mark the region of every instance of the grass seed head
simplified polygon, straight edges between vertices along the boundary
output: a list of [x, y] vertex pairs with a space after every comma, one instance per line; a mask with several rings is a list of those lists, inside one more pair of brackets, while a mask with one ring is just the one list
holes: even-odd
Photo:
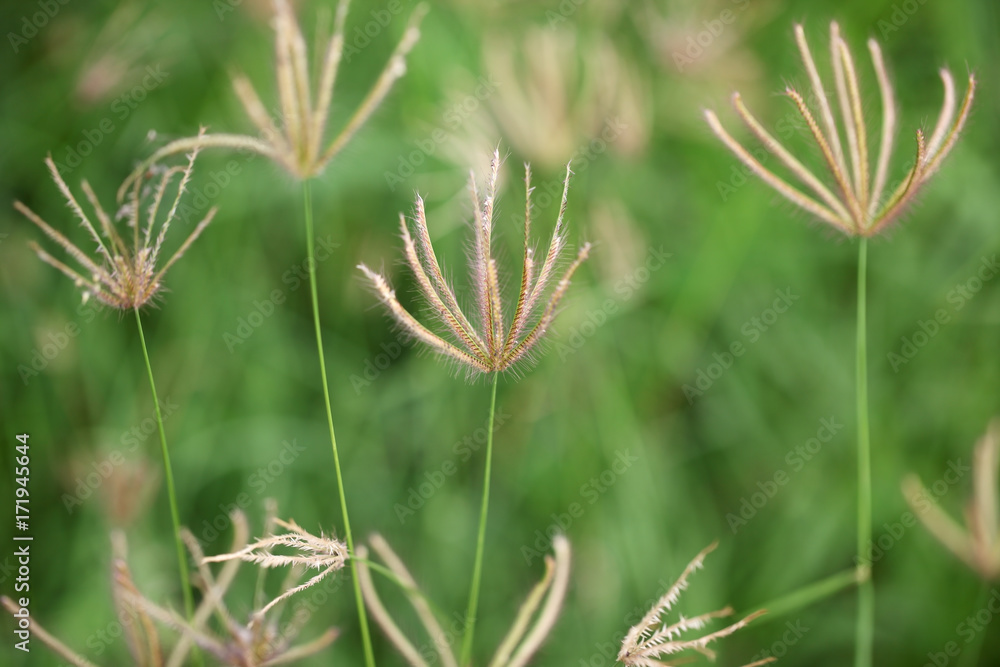
[[[675, 623], [668, 623], [664, 617], [674, 606], [688, 585], [688, 579], [691, 574], [702, 567], [706, 556], [718, 546], [715, 542], [697, 555], [688, 565], [677, 580], [637, 624], [630, 629], [623, 641], [618, 660], [628, 667], [668, 667], [679, 662], [662, 662], [659, 658], [693, 650], [714, 660], [714, 652], [708, 648], [708, 644], [727, 636], [744, 627], [765, 612], [758, 611], [720, 630], [692, 638], [681, 638], [684, 634], [694, 630], [701, 630], [713, 619], [731, 616], [734, 610], [730, 607], [688, 618], [681, 616]], [[745, 666], [752, 667], [772, 662], [773, 657]]]
[[[162, 167], [152, 177], [152, 186], [147, 188], [141, 180], [134, 180], [128, 191], [128, 200], [118, 214], [126, 220], [127, 229], [123, 237], [112, 218], [104, 209], [87, 181], [82, 181], [82, 188], [95, 214], [100, 230], [89, 218], [60, 174], [50, 155], [45, 161], [54, 181], [81, 225], [85, 228], [96, 247], [96, 258], [77, 246], [20, 201], [15, 202], [14, 207], [64, 249], [83, 268], [75, 270], [34, 243], [30, 245], [42, 260], [64, 273], [82, 290], [84, 303], [92, 298], [113, 308], [127, 310], [138, 308], [154, 301], [163, 290], [163, 278], [168, 269], [183, 255], [213, 219], [217, 209], [212, 208], [170, 258], [158, 268], [161, 250], [171, 224], [177, 217], [180, 203], [189, 182], [198, 151], [196, 145], [190, 152], [185, 166]], [[163, 220], [158, 222], [169, 189], [179, 176], [172, 202]]]
[[530, 244], [531, 201], [530, 169], [526, 165], [525, 182], [527, 192], [524, 229], [524, 251], [521, 275], [516, 280], [518, 293], [512, 309], [506, 312], [501, 294], [501, 278], [492, 245], [496, 190], [500, 161], [499, 152], [495, 150], [486, 191], [481, 198], [473, 175], [469, 177], [474, 209], [474, 239], [470, 260], [470, 282], [475, 295], [476, 315], [471, 319], [459, 305], [454, 289], [445, 278], [430, 239], [423, 201], [418, 196], [412, 228], [401, 214], [400, 223], [406, 261], [416, 279], [419, 290], [439, 322], [440, 335], [421, 323], [401, 305], [385, 276], [363, 265], [359, 266], [392, 316], [403, 330], [442, 356], [457, 362], [474, 374], [504, 371], [523, 361], [530, 361], [540, 341], [551, 325], [575, 272], [588, 257], [591, 247], [588, 242], [580, 248], [574, 261], [557, 277], [566, 241], [564, 224], [571, 171], [567, 168], [559, 214], [545, 256], [536, 259]]
[[[882, 109], [881, 134], [874, 174], [872, 170], [868, 130], [865, 123], [859, 80], [855, 63], [835, 21], [830, 27], [830, 48], [836, 95], [831, 99], [827, 93], [801, 25], [795, 27], [796, 40], [812, 89], [810, 104], [801, 92], [788, 85], [784, 93], [791, 99], [818, 148], [829, 175], [825, 181], [815, 174], [779, 142], [746, 107], [739, 93], [734, 93], [732, 100], [735, 110], [754, 136], [805, 186], [804, 190], [774, 173], [726, 131], [715, 113], [708, 109], [704, 113], [711, 130], [750, 170], [781, 195], [806, 212], [850, 236], [870, 237], [884, 230], [906, 210], [921, 189], [938, 170], [946, 156], [954, 146], [968, 118], [976, 85], [975, 77], [970, 73], [965, 95], [960, 104], [956, 100], [955, 82], [949, 70], [940, 69], [944, 90], [944, 98], [937, 122], [928, 140], [922, 130], [916, 130], [912, 166], [895, 188], [888, 187], [889, 162], [893, 152], [897, 116], [894, 95], [880, 47], [874, 39], [867, 42], [881, 97]], [[841, 137], [841, 127], [846, 141], [846, 150]]]
[[334, 32], [326, 46], [318, 77], [311, 76], [305, 38], [287, 0], [274, 0], [275, 64], [281, 123], [274, 122], [249, 79], [241, 74], [234, 76], [233, 86], [249, 118], [259, 132], [259, 136], [231, 134], [203, 134], [198, 137], [179, 139], [164, 146], [140, 164], [119, 192], [121, 200], [131, 181], [136, 179], [151, 165], [171, 155], [189, 150], [193, 147], [218, 147], [254, 152], [275, 161], [298, 179], [305, 180], [319, 175], [365, 123], [389, 93], [393, 85], [406, 72], [406, 57], [419, 39], [419, 25], [428, 8], [420, 4], [413, 12], [401, 39], [375, 83], [340, 132], [329, 142], [325, 141], [335, 82], [344, 50], [344, 32], [349, 0], [340, 0], [336, 11]]

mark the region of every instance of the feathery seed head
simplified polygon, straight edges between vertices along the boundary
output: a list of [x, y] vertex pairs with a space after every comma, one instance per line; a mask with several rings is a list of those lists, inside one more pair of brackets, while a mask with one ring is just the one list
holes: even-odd
[[[170, 226], [177, 216], [179, 205], [190, 179], [199, 148], [194, 147], [188, 156], [186, 167], [175, 166], [158, 170], [153, 186], [148, 193], [140, 180], [133, 180], [128, 201], [117, 216], [126, 218], [126, 237], [131, 236], [129, 247], [86, 180], [82, 182], [82, 188], [95, 213], [100, 229], [100, 233], [80, 205], [60, 174], [50, 155], [45, 160], [53, 179], [73, 212], [96, 246], [96, 258], [91, 257], [20, 201], [15, 202], [14, 207], [61, 246], [82, 267], [82, 271], [71, 267], [55, 258], [35, 243], [30, 245], [42, 260], [64, 273], [83, 291], [83, 301], [93, 298], [111, 307], [124, 310], [138, 308], [154, 300], [163, 289], [162, 280], [166, 272], [185, 252], [215, 216], [216, 209], [212, 208], [173, 255], [157, 270], [160, 252]], [[167, 192], [178, 175], [180, 177], [172, 203], [163, 220], [158, 222]]]
[[[318, 570], [320, 572], [303, 584], [289, 589], [273, 600], [256, 613], [261, 616], [274, 606], [301, 591], [314, 586], [337, 570], [342, 569], [348, 556], [347, 546], [342, 542], [322, 535], [315, 536], [305, 531], [293, 521], [286, 522], [275, 518], [273, 522], [286, 530], [284, 534], [272, 534], [231, 553], [204, 558], [203, 563], [239, 560], [255, 564], [266, 569], [288, 566], [295, 566]], [[292, 551], [292, 555], [277, 553], [278, 548], [286, 548]]]
[[966, 507], [966, 529], [961, 526], [932, 501], [935, 495], [927, 490], [916, 475], [911, 475], [903, 480], [903, 491], [910, 506], [935, 538], [986, 581], [1000, 580], [1000, 498], [998, 494], [998, 468], [1000, 464], [1000, 417], [991, 423], [974, 450], [972, 470], [973, 478], [973, 494]]
[[646, 96], [649, 87], [609, 39], [595, 35], [585, 36], [581, 30], [548, 28], [530, 28], [517, 38], [487, 34], [483, 43], [484, 68], [499, 92], [490, 96], [489, 102], [496, 125], [520, 153], [545, 168], [558, 168], [592, 138], [602, 134], [612, 151], [629, 154], [639, 152], [648, 141], [650, 121]]
[[[676, 581], [637, 624], [631, 628], [623, 641], [618, 660], [628, 667], [670, 667], [670, 663], [661, 662], [658, 658], [669, 656], [685, 651], [692, 650], [714, 659], [714, 653], [707, 648], [708, 644], [733, 633], [763, 614], [764, 610], [753, 613], [723, 629], [690, 639], [682, 639], [681, 635], [689, 631], [702, 629], [713, 619], [731, 616], [734, 611], [730, 607], [689, 618], [682, 616], [674, 624], [668, 624], [663, 618], [672, 608], [688, 585], [688, 577], [695, 571], [702, 568], [705, 557], [718, 546], [715, 542], [694, 557]], [[772, 657], [744, 667], [752, 667], [772, 662]]]
[[[746, 107], [738, 93], [734, 93], [732, 101], [737, 113], [752, 133], [805, 186], [806, 191], [775, 174], [726, 131], [713, 111], [707, 109], [704, 114], [712, 131], [749, 169], [781, 195], [813, 216], [851, 236], [870, 237], [882, 231], [899, 218], [934, 173], [955, 144], [969, 114], [976, 85], [975, 77], [970, 73], [966, 93], [960, 105], [956, 103], [954, 78], [947, 69], [940, 69], [945, 101], [929, 140], [921, 129], [916, 131], [913, 165], [895, 188], [888, 186], [889, 162], [892, 154], [896, 124], [895, 100], [880, 47], [874, 39], [867, 42], [882, 101], [881, 137], [873, 176], [857, 69], [836, 22], [831, 24], [830, 47], [836, 94], [834, 101], [828, 97], [801, 25], [795, 25], [795, 36], [812, 88], [812, 105], [795, 89], [787, 86], [785, 93], [796, 107], [818, 147], [830, 176], [826, 183], [812, 172], [779, 142]], [[846, 151], [841, 140], [841, 127], [846, 138]], [[840, 114], [839, 126], [835, 115], [838, 110]]]
[[445, 335], [438, 335], [423, 325], [401, 305], [385, 277], [362, 264], [358, 267], [365, 275], [398, 324], [412, 336], [443, 356], [466, 366], [472, 374], [504, 371], [524, 360], [528, 360], [555, 318], [559, 304], [569, 288], [572, 276], [589, 255], [590, 243], [584, 244], [573, 261], [559, 279], [555, 279], [566, 242], [564, 224], [571, 171], [568, 165], [559, 213], [546, 254], [538, 263], [530, 246], [531, 202], [530, 167], [525, 169], [526, 195], [524, 256], [517, 297], [511, 312], [505, 314], [499, 273], [492, 247], [493, 218], [500, 159], [499, 152], [495, 150], [485, 196], [480, 199], [473, 174], [469, 179], [474, 208], [474, 239], [470, 261], [470, 278], [477, 309], [475, 321], [469, 318], [459, 305], [454, 290], [445, 278], [431, 243], [422, 199], [417, 197], [413, 231], [402, 214], [400, 220], [405, 259], [416, 279], [419, 290], [442, 325]]
[[189, 150], [192, 146], [217, 147], [252, 151], [276, 161], [298, 179], [305, 180], [319, 175], [371, 116], [406, 70], [406, 57], [420, 37], [419, 24], [428, 9], [420, 4], [414, 11], [400, 41], [378, 79], [338, 135], [326, 144], [325, 137], [337, 74], [344, 50], [344, 32], [349, 0], [340, 0], [335, 16], [334, 32], [325, 48], [319, 79], [311, 77], [305, 38], [287, 0], [274, 0], [277, 87], [282, 119], [278, 128], [251, 83], [244, 75], [234, 76], [233, 86], [249, 118], [260, 133], [259, 137], [231, 134], [210, 134], [176, 140], [161, 148], [139, 165], [119, 192], [119, 200], [131, 182], [152, 164], [170, 155]]
[[[212, 663], [234, 667], [265, 667], [269, 665], [291, 664], [322, 651], [336, 639], [338, 633], [333, 627], [307, 643], [293, 645], [309, 615], [298, 614], [284, 622], [280, 622], [281, 611], [266, 613], [296, 591], [312, 585], [326, 574], [319, 575], [304, 586], [290, 588], [301, 572], [292, 571], [278, 598], [261, 608], [258, 601], [247, 622], [241, 623], [231, 614], [225, 599], [243, 561], [254, 562], [266, 568], [286, 563], [275, 561], [267, 562], [249, 557], [256, 549], [263, 551], [277, 545], [298, 545], [308, 555], [300, 562], [289, 556], [288, 563], [309, 567], [342, 567], [345, 551], [336, 541], [310, 535], [291, 522], [272, 521], [290, 531], [290, 535], [273, 536], [248, 546], [249, 529], [245, 515], [237, 509], [230, 516], [233, 527], [232, 553], [222, 557], [205, 558], [200, 543], [190, 531], [182, 528], [181, 535], [198, 569], [197, 584], [203, 589], [201, 602], [190, 619], [147, 599], [136, 586], [126, 560], [127, 547], [124, 534], [117, 530], [113, 535], [112, 586], [117, 615], [123, 624], [123, 634], [135, 665], [177, 667], [189, 664], [194, 646], [211, 657]], [[32, 618], [32, 633], [63, 659], [76, 667], [97, 667], [78, 655], [49, 633]], [[155, 623], [179, 633], [175, 642], [162, 642]], [[8, 598], [0, 596], [0, 602], [12, 615], [19, 612], [18, 606]], [[207, 562], [227, 561], [216, 574], [210, 571]], [[218, 619], [221, 633], [216, 636], [208, 626], [211, 619]]]

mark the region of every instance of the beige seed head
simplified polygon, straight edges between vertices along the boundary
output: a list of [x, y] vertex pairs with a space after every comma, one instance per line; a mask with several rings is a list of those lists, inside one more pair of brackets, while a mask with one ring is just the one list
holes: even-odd
[[[763, 610], [753, 613], [723, 629], [694, 638], [685, 639], [681, 636], [693, 630], [701, 630], [713, 619], [730, 616], [734, 613], [730, 607], [688, 618], [681, 616], [678, 621], [668, 624], [664, 617], [674, 606], [688, 585], [688, 577], [695, 571], [702, 568], [705, 557], [718, 546], [715, 542], [697, 555], [688, 565], [677, 580], [636, 625], [631, 628], [623, 641], [618, 660], [628, 667], [669, 667], [680, 662], [662, 662], [659, 658], [694, 650], [714, 660], [714, 653], [708, 648], [708, 644], [732, 634], [763, 614]], [[744, 666], [751, 667], [772, 662], [773, 657]]]
[[[795, 27], [796, 40], [811, 84], [814, 103], [811, 107], [800, 92], [789, 86], [785, 91], [804, 120], [829, 172], [826, 182], [811, 171], [769, 133], [744, 104], [739, 93], [734, 93], [732, 100], [735, 110], [751, 132], [805, 187], [804, 191], [773, 172], [727, 132], [714, 112], [706, 109], [705, 117], [713, 133], [757, 176], [792, 203], [847, 235], [869, 237], [883, 231], [905, 211], [920, 190], [938, 170], [943, 160], [954, 146], [969, 114], [976, 85], [975, 77], [970, 73], [966, 93], [960, 105], [956, 104], [954, 79], [948, 69], [941, 69], [940, 74], [944, 87], [944, 99], [938, 120], [928, 141], [921, 129], [916, 131], [913, 165], [895, 188], [887, 188], [896, 127], [896, 112], [894, 96], [880, 48], [875, 40], [868, 40], [868, 46], [881, 96], [882, 108], [881, 134], [874, 175], [871, 170], [868, 130], [865, 125], [858, 74], [852, 56], [836, 22], [831, 24], [830, 50], [835, 83], [837, 111], [828, 97], [801, 25]], [[835, 112], [839, 111], [847, 146], [845, 151]]]
[[119, 192], [120, 200], [132, 181], [137, 178], [151, 165], [171, 155], [197, 147], [217, 147], [252, 151], [275, 161], [296, 177], [303, 180], [318, 176], [372, 115], [390, 91], [393, 85], [406, 71], [406, 57], [419, 39], [419, 25], [427, 10], [426, 5], [419, 5], [412, 14], [402, 37], [377, 80], [340, 132], [326, 144], [325, 137], [336, 79], [344, 50], [344, 32], [349, 0], [340, 0], [336, 11], [334, 32], [325, 48], [321, 69], [316, 80], [311, 76], [305, 38], [287, 0], [274, 0], [277, 91], [282, 118], [277, 127], [253, 86], [244, 75], [237, 75], [233, 81], [234, 88], [249, 118], [260, 133], [258, 137], [233, 134], [206, 134], [174, 141], [161, 148], [139, 165]]
[[[262, 607], [257, 602], [245, 623], [236, 619], [225, 599], [242, 563], [246, 561], [258, 563], [264, 568], [286, 563], [249, 557], [257, 549], [268, 549], [280, 545], [297, 547], [306, 556], [303, 562], [287, 561], [308, 568], [343, 563], [343, 546], [333, 540], [310, 535], [291, 522], [273, 521], [290, 532], [285, 535], [272, 535], [248, 546], [249, 531], [245, 515], [238, 510], [229, 515], [234, 529], [230, 557], [205, 558], [199, 542], [190, 531], [182, 528], [181, 535], [198, 569], [197, 585], [202, 589], [201, 601], [190, 620], [147, 598], [136, 586], [127, 562], [125, 534], [117, 531], [113, 534], [112, 588], [117, 618], [122, 622], [122, 632], [135, 666], [180, 667], [191, 663], [194, 646], [210, 657], [209, 663], [234, 667], [267, 667], [271, 665], [294, 664], [325, 649], [337, 638], [337, 630], [330, 628], [312, 640], [299, 644], [293, 644], [310, 614], [300, 614], [281, 622], [281, 611], [273, 608], [301, 587], [293, 588], [294, 581], [302, 574], [294, 568], [277, 599]], [[32, 615], [32, 634], [73, 667], [96, 667], [45, 630]], [[176, 640], [162, 641], [156, 624], [179, 634]], [[19, 607], [7, 597], [0, 596], [0, 603], [12, 614], [18, 613]], [[226, 561], [217, 572], [211, 572], [206, 563]], [[314, 585], [323, 573], [304, 587]]]
[[[173, 255], [158, 269], [159, 256], [171, 223], [176, 220], [181, 200], [189, 182], [198, 150], [196, 145], [190, 152], [186, 166], [174, 166], [161, 169], [150, 194], [148, 207], [144, 206], [146, 199], [142, 182], [134, 179], [128, 191], [128, 202], [123, 208], [131, 244], [127, 244], [110, 216], [104, 209], [87, 181], [82, 181], [82, 188], [94, 211], [101, 230], [100, 234], [61, 176], [50, 155], [45, 160], [53, 179], [76, 217], [97, 247], [95, 259], [91, 257], [20, 201], [14, 202], [14, 207], [62, 247], [83, 269], [73, 269], [34, 243], [30, 245], [42, 260], [64, 273], [82, 290], [84, 303], [92, 297], [104, 304], [121, 310], [138, 308], [155, 300], [163, 289], [162, 279], [167, 271], [188, 249], [214, 217], [216, 209], [212, 208]], [[169, 189], [178, 175], [180, 179], [172, 203], [163, 220], [158, 220]]]
[[413, 231], [402, 214], [400, 220], [405, 259], [416, 279], [419, 290], [444, 329], [444, 335], [438, 335], [423, 325], [401, 305], [385, 277], [362, 264], [358, 267], [365, 275], [400, 327], [444, 357], [458, 362], [475, 374], [504, 371], [523, 361], [528, 360], [555, 318], [559, 304], [568, 290], [572, 276], [589, 255], [591, 246], [588, 242], [581, 247], [575, 259], [556, 281], [559, 265], [566, 243], [564, 224], [571, 171], [568, 165], [559, 213], [546, 254], [539, 264], [530, 245], [531, 201], [530, 169], [526, 166], [525, 183], [527, 192], [524, 229], [524, 255], [517, 297], [511, 312], [505, 314], [498, 266], [493, 255], [492, 242], [496, 189], [500, 162], [499, 151], [494, 151], [486, 194], [480, 199], [474, 176], [470, 176], [470, 187], [474, 208], [474, 241], [470, 261], [470, 277], [478, 313], [474, 322], [461, 308], [453, 288], [444, 277], [430, 239], [423, 200], [417, 197]]

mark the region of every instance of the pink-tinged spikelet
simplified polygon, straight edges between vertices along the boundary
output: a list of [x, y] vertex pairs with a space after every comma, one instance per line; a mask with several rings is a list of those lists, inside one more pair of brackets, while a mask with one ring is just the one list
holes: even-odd
[[492, 251], [493, 216], [500, 157], [495, 150], [485, 196], [480, 199], [473, 174], [470, 186], [474, 207], [474, 241], [470, 261], [470, 277], [478, 313], [474, 323], [459, 306], [454, 290], [445, 279], [430, 240], [423, 201], [417, 197], [413, 231], [402, 214], [400, 220], [405, 258], [416, 279], [418, 288], [447, 333], [441, 336], [424, 326], [400, 304], [386, 278], [363, 264], [359, 265], [392, 316], [403, 329], [438, 353], [467, 367], [471, 372], [486, 373], [502, 371], [528, 359], [554, 320], [558, 306], [568, 289], [573, 274], [587, 258], [591, 247], [589, 243], [582, 245], [575, 259], [556, 282], [559, 262], [566, 244], [564, 224], [571, 171], [568, 167], [558, 216], [547, 251], [539, 267], [530, 244], [531, 203], [530, 169], [526, 167], [525, 182], [527, 191], [524, 230], [524, 257], [517, 298], [512, 313], [505, 314], [497, 264]]
[[[131, 244], [127, 243], [87, 182], [83, 181], [82, 188], [95, 213], [101, 233], [86, 214], [63, 179], [50, 156], [45, 160], [54, 180], [68, 205], [97, 247], [97, 258], [92, 258], [20, 201], [15, 202], [14, 207], [61, 246], [82, 267], [83, 271], [72, 268], [55, 258], [35, 243], [30, 244], [41, 259], [65, 274], [82, 290], [85, 303], [91, 297], [116, 309], [135, 309], [153, 301], [163, 289], [162, 279], [167, 271], [188, 249], [214, 217], [216, 209], [212, 208], [172, 256], [157, 270], [160, 252], [170, 226], [178, 214], [180, 203], [188, 185], [198, 151], [196, 146], [189, 155], [186, 166], [174, 166], [163, 169], [151, 192], [151, 201], [147, 208], [142, 200], [143, 183], [135, 180], [129, 190], [128, 201], [124, 208]], [[180, 179], [171, 205], [162, 222], [157, 222], [168, 191], [177, 175]], [[145, 222], [141, 220], [143, 211], [146, 215]]]

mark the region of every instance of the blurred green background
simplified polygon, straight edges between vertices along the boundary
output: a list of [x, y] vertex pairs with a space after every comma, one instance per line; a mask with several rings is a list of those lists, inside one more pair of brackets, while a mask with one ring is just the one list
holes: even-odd
[[[996, 2], [780, 1], [518, 2], [434, 1], [405, 75], [366, 127], [314, 185], [318, 238], [335, 249], [318, 266], [330, 388], [356, 537], [378, 530], [398, 549], [427, 593], [448, 613], [465, 609], [484, 456], [459, 444], [485, 427], [489, 390], [399, 340], [354, 267], [361, 261], [386, 268], [405, 303], [418, 307], [411, 278], [399, 263], [398, 213], [411, 211], [414, 192], [426, 197], [431, 234], [464, 290], [468, 170], [482, 176], [492, 146], [506, 155], [497, 222], [506, 267], [519, 263], [522, 161], [533, 163], [538, 244], [548, 238], [565, 161], [575, 160], [568, 215], [572, 243], [595, 242], [592, 260], [579, 272], [538, 366], [500, 380], [493, 494], [476, 656], [485, 665], [542, 567], [533, 555], [574, 502], [585, 510], [564, 529], [574, 547], [572, 588], [560, 623], [535, 662], [541, 665], [612, 665], [618, 638], [695, 553], [716, 538], [721, 542], [678, 605], [687, 616], [732, 604], [741, 613], [851, 565], [855, 549], [854, 342], [855, 244], [810, 221], [740, 169], [702, 123], [701, 108], [714, 108], [733, 131], [740, 129], [726, 99], [737, 88], [770, 128], [791, 114], [782, 86], [805, 83], [791, 28], [802, 20], [815, 53], [826, 54], [829, 20], [839, 20], [857, 59], [873, 134], [882, 113], [864, 39], [882, 42], [901, 108], [895, 178], [912, 158], [914, 129], [933, 127], [942, 96], [938, 67], [975, 72], [981, 84], [965, 136], [910, 214], [869, 249], [869, 321], [875, 532], [889, 546], [875, 564], [878, 665], [923, 665], [953, 640], [964, 650], [947, 664], [992, 665], [1000, 661], [1000, 618], [967, 644], [959, 624], [981, 608], [982, 583], [919, 527], [895, 530], [907, 507], [898, 484], [909, 470], [933, 484], [956, 459], [967, 465], [974, 442], [1000, 408], [1000, 290], [993, 279], [968, 299], [954, 296], [1000, 248], [999, 20]], [[217, 218], [168, 277], [166, 299], [144, 315], [159, 395], [176, 406], [166, 422], [183, 517], [211, 554], [227, 548], [226, 508], [242, 497], [257, 535], [267, 496], [305, 528], [339, 533], [340, 517], [309, 313], [300, 187], [265, 159], [206, 150], [199, 159], [189, 202], [221, 207]], [[101, 639], [116, 628], [109, 584], [110, 529], [125, 527], [138, 586], [153, 600], [181, 605], [156, 437], [125, 438], [153, 414], [132, 316], [80, 306], [79, 291], [26, 247], [42, 235], [6, 203], [0, 206], [0, 417], [4, 476], [0, 476], [0, 590], [12, 592], [13, 435], [31, 434], [32, 614], [69, 645], [101, 666], [128, 663], [124, 641]], [[87, 243], [42, 164], [50, 151], [76, 193], [86, 177], [107, 207], [131, 166], [168, 140], [209, 130], [254, 133], [230, 86], [231, 72], [247, 72], [269, 106], [275, 103], [270, 5], [262, 0], [67, 3], [5, 2], [0, 10], [0, 202], [23, 201], [78, 243]], [[788, 665], [844, 665], [853, 657], [855, 594], [850, 589], [805, 610], [759, 622], [719, 644], [719, 665], [741, 665], [772, 650]], [[348, 20], [347, 51], [335, 92], [333, 127], [339, 127], [375, 80], [413, 8], [378, 1], [354, 3]], [[332, 648], [305, 664], [362, 664], [353, 599], [343, 577], [318, 600], [305, 637], [333, 624], [344, 631]], [[36, 638], [29, 657], [16, 650], [9, 618], [0, 641], [0, 662], [11, 665], [61, 665]], [[889, 359], [941, 308], [949, 317], [911, 360], [894, 368]], [[744, 526], [726, 519], [780, 471], [789, 478]], [[817, 434], [825, 418], [843, 426], [807, 463], [787, 457]], [[254, 579], [247, 566], [228, 601], [237, 616], [249, 612]], [[307, 36], [334, 10], [331, 1], [296, 5]], [[415, 641], [426, 643], [402, 599], [380, 581], [386, 600]], [[778, 289], [799, 297], [772, 325], [759, 326]], [[967, 474], [939, 500], [959, 516], [972, 484]], [[257, 310], [272, 312], [238, 345], [229, 338]], [[114, 474], [91, 489], [78, 484], [117, 454]], [[380, 664], [403, 664], [375, 629]], [[713, 367], [735, 341], [746, 347], [727, 369]], [[684, 395], [701, 373], [717, 375], [699, 397]], [[285, 441], [305, 448], [290, 464], [278, 464]], [[798, 135], [792, 151], [816, 159], [813, 145]], [[625, 454], [636, 460], [621, 474], [607, 472]], [[195, 222], [194, 216], [167, 240], [177, 244]], [[223, 177], [230, 160], [238, 161], [238, 176]], [[277, 289], [285, 303], [264, 305]]]

